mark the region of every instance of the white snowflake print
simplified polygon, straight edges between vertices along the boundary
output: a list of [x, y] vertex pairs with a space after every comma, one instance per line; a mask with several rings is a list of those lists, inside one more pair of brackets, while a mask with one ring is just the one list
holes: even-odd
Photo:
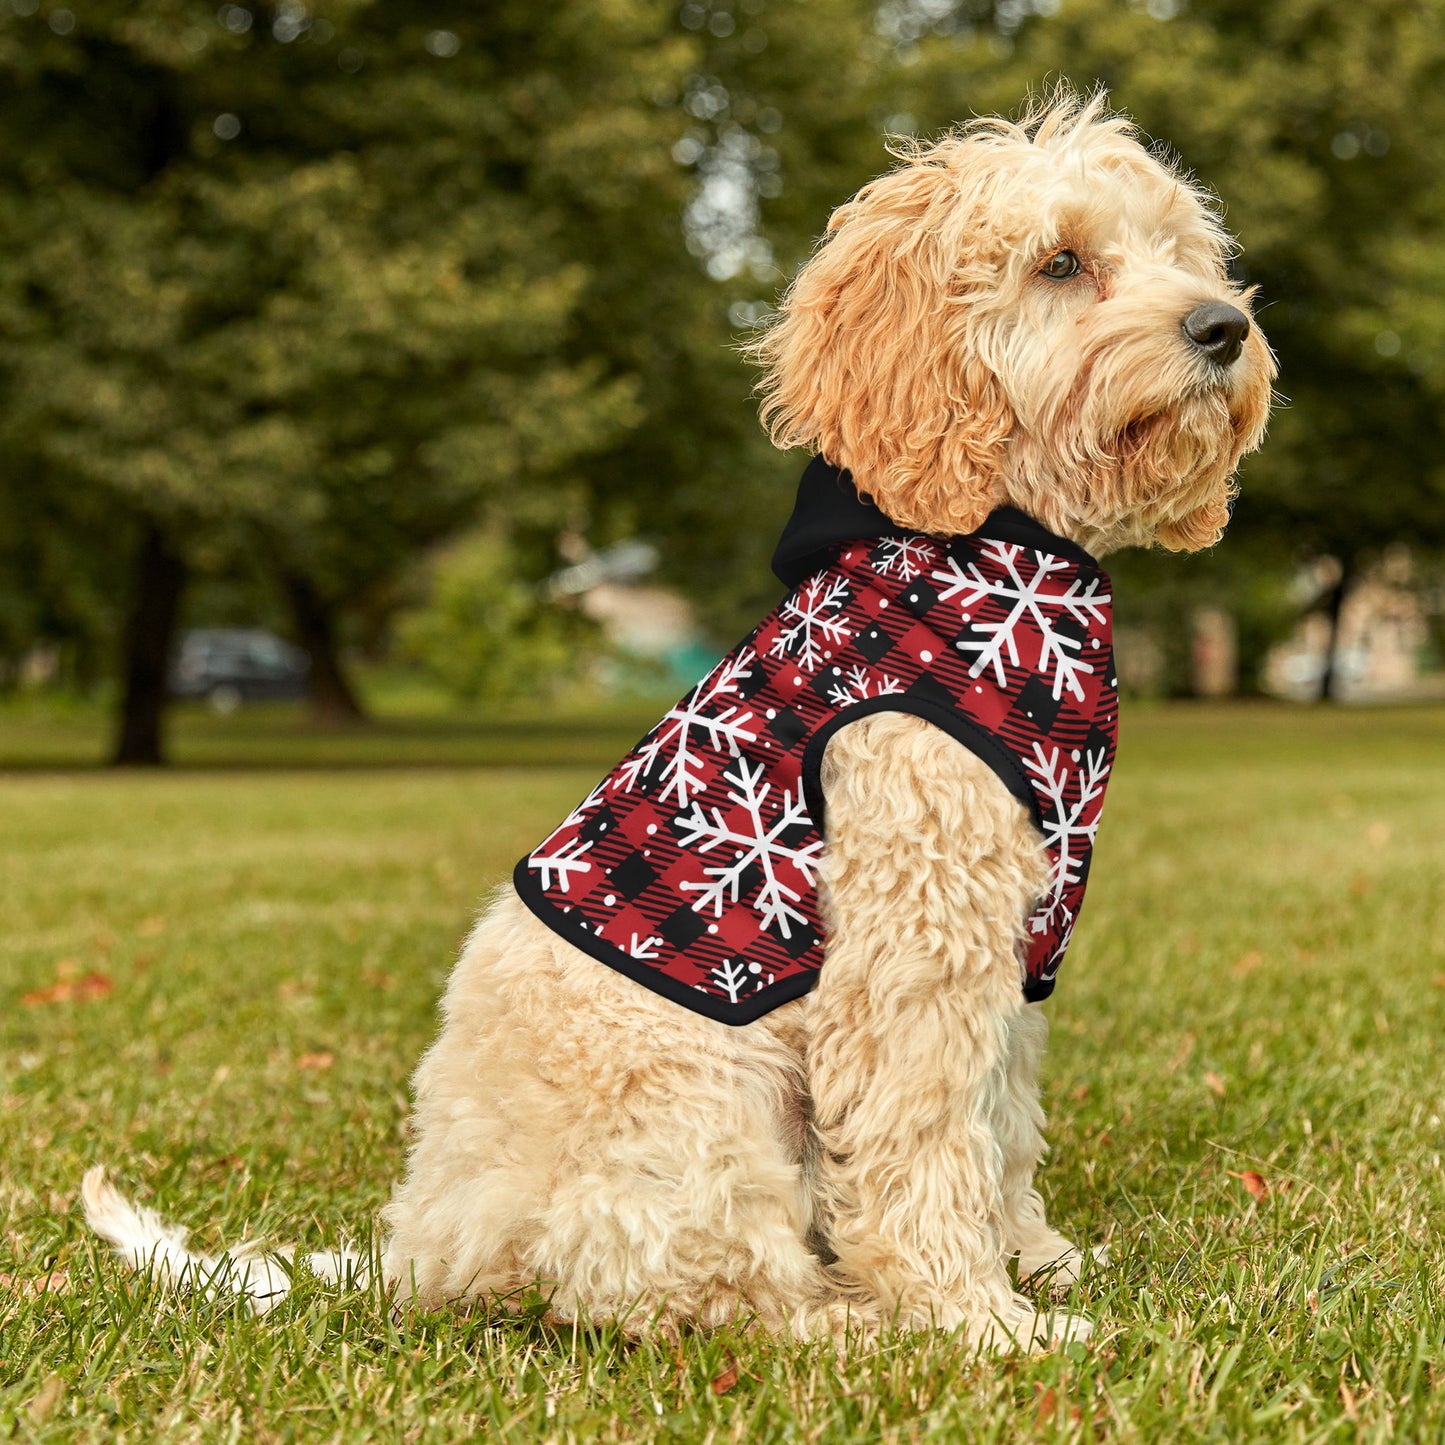
[[769, 806], [774, 785], [763, 780], [765, 768], [761, 762], [751, 769], [744, 757], [722, 776], [731, 786], [727, 798], [746, 812], [739, 827], [724, 819], [721, 809], [711, 807], [709, 819], [701, 804], [693, 802], [691, 814], [676, 821], [685, 834], [684, 842], [704, 854], [728, 845], [734, 854], [732, 863], [705, 867], [709, 882], [682, 882], [681, 888], [699, 895], [691, 906], [700, 913], [710, 908], [714, 917], [721, 917], [726, 903], [738, 901], [744, 875], [755, 862], [761, 867], [762, 881], [752, 906], [766, 928], [775, 928], [782, 938], [790, 938], [793, 923], [806, 923], [806, 916], [794, 906], [802, 895], [777, 876], [778, 864], [787, 863], [809, 884], [813, 883], [824, 843], [816, 838], [802, 848], [793, 848], [780, 841], [788, 829], [810, 822], [800, 778], [795, 794], [782, 792]]
[[661, 783], [658, 799], [683, 807], [706, 786], [706, 764], [699, 751], [705, 744], [738, 757], [742, 743], [755, 741], [759, 734], [753, 726], [754, 714], [732, 703], [718, 706], [722, 699], [740, 694], [740, 682], [750, 677], [756, 654], [746, 647], [718, 664], [686, 698], [667, 713], [646, 741], [619, 767], [617, 787], [629, 793], [639, 781], [657, 778]]
[[574, 806], [564, 819], [541, 846], [545, 848], [552, 838], [559, 834], [581, 825], [589, 812], [601, 803], [604, 791], [610, 779], [604, 779], [590, 791], [587, 796]]
[[845, 679], [830, 686], [828, 696], [833, 705], [841, 708], [853, 702], [862, 701], [872, 698], [901, 693], [903, 689], [901, 681], [885, 674], [870, 674], [863, 666], [853, 666], [848, 671]]
[[[1104, 749], [1084, 753], [1074, 775], [1078, 787], [1074, 802], [1068, 800], [1070, 769], [1058, 748], [1032, 744], [1033, 757], [1023, 759], [1026, 768], [1034, 775], [1036, 791], [1048, 806], [1041, 809], [1044, 841], [1050, 855], [1050, 875], [1046, 894], [1028, 922], [1034, 934], [1046, 932], [1063, 918], [1068, 926], [1062, 942], [1065, 947], [1072, 929], [1072, 912], [1064, 905], [1064, 893], [1081, 880], [1081, 869], [1096, 836], [1101, 814], [1096, 809], [1090, 822], [1081, 821], [1104, 792], [1109, 770]], [[1056, 958], [1062, 956], [1063, 946], [1056, 951]]]
[[528, 860], [529, 868], [541, 874], [541, 887], [545, 890], [552, 888], [554, 873], [562, 894], [569, 894], [573, 872], [579, 875], [592, 871], [592, 864], [581, 856], [593, 847], [592, 841], [574, 838], [550, 854], [543, 853], [547, 843], [542, 844]]
[[[1006, 686], [1005, 652], [1009, 666], [1020, 666], [1016, 629], [1022, 620], [1029, 619], [1041, 634], [1037, 667], [1052, 683], [1053, 698], [1060, 699], [1065, 689], [1081, 700], [1085, 697], [1079, 678], [1095, 669], [1074, 654], [1081, 647], [1080, 641], [1057, 632], [1055, 624], [1066, 614], [1082, 625], [1105, 622], [1104, 606], [1112, 601], [1110, 594], [1101, 592], [1101, 577], [1093, 576], [1086, 585], [1079, 576], [1063, 592], [1046, 588], [1050, 575], [1069, 568], [1069, 562], [1019, 545], [990, 541], [983, 548], [983, 556], [1002, 567], [1006, 577], [997, 580], [984, 574], [973, 561], [965, 571], [951, 553], [946, 557], [947, 568], [933, 571], [932, 579], [945, 584], [939, 600], [958, 599], [960, 608], [973, 607], [989, 597], [1003, 599], [1009, 606], [1008, 615], [1000, 622], [973, 622], [975, 631], [989, 635], [986, 640], [964, 643], [961, 650], [977, 654], [968, 674], [975, 677], [991, 666], [998, 684]], [[1031, 574], [1025, 577], [1021, 569], [1025, 555], [1036, 560]]]
[[935, 546], [922, 536], [879, 539], [869, 563], [878, 574], [886, 576], [895, 575], [902, 582], [910, 582], [921, 575], [926, 565], [936, 560], [937, 554]]
[[805, 582], [783, 604], [781, 618], [789, 621], [770, 647], [770, 656], [789, 657], [804, 671], [815, 671], [830, 649], [839, 646], [853, 633], [842, 610], [851, 599], [846, 579], [822, 572]]
[[633, 932], [626, 950], [631, 957], [638, 960], [653, 962], [658, 961], [660, 948], [664, 941], [660, 936], [652, 935], [642, 938]]
[[[774, 982], [776, 976], [770, 973], [764, 978], [757, 963], [745, 965], [742, 960], [733, 959], [709, 969], [709, 982], [724, 991], [730, 1002], [737, 1003], [747, 993], [755, 993]], [[694, 986], [705, 991], [705, 985], [699, 984]]]

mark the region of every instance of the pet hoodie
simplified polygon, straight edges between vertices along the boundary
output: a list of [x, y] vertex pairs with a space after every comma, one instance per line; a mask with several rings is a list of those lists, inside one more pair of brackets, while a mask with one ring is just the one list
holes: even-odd
[[827, 741], [840, 726], [880, 710], [908, 713], [939, 727], [975, 753], [1029, 809], [1048, 850], [1049, 884], [1026, 924], [1028, 945], [1019, 967], [1026, 999], [1050, 994], [1081, 905], [1118, 730], [1109, 578], [1087, 552], [1012, 507], [998, 507], [975, 533], [949, 540], [900, 529], [854, 488], [850, 475], [817, 458], [808, 467], [772, 565], [789, 594], [515, 868], [516, 891], [540, 919], [578, 948], [673, 1001], [727, 1024], [745, 1024], [813, 988], [825, 957], [817, 884], [825, 846], [820, 766]]

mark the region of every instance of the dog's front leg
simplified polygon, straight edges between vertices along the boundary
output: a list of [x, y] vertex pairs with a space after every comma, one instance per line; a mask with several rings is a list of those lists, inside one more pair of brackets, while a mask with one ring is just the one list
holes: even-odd
[[1036, 1318], [1034, 1305], [1014, 1293], [1007, 1274], [1003, 1152], [996, 1128], [996, 1110], [1006, 1075], [1011, 1025], [1023, 1007], [1016, 950], [1025, 917], [1043, 883], [1043, 848], [1026, 812], [983, 763], [943, 732], [904, 714], [875, 714], [842, 730], [830, 743], [823, 774], [829, 825], [827, 892], [830, 943], [811, 1011], [808, 1065], [818, 1145], [818, 1202], [837, 1276], [866, 1314], [878, 1311], [905, 1327], [966, 1326], [971, 1340], [987, 1345], [1036, 1344], [1086, 1334], [1087, 1322], [1062, 1317]]

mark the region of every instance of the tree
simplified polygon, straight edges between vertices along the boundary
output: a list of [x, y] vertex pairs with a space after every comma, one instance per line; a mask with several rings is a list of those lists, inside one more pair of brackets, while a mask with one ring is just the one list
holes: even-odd
[[[679, 195], [686, 185], [666, 156], [676, 122], [650, 98], [657, 84], [680, 85], [689, 52], [656, 4], [495, 5], [456, 30], [436, 30], [424, 5], [339, 3], [324, 20], [289, 2], [264, 13], [229, 4], [201, 23], [171, 0], [0, 19], [0, 367], [6, 464], [119, 514], [109, 545], [132, 549], [117, 761], [158, 762], [164, 665], [191, 554], [262, 549], [322, 651], [339, 611], [390, 580], [413, 554], [494, 506], [552, 526], [575, 505], [574, 461], [638, 421], [638, 380], [568, 335], [590, 280], [586, 242], [536, 179], [569, 163], [608, 181], [636, 217], [654, 175]], [[628, 65], [598, 65], [597, 52], [627, 55]]]

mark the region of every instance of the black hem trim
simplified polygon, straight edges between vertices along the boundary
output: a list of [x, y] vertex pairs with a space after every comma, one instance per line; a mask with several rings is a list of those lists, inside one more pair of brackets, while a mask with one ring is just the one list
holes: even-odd
[[1024, 998], [1026, 1003], [1037, 1003], [1046, 1000], [1054, 990], [1056, 982], [1056, 977], [1045, 980], [1026, 980], [1023, 989]]
[[527, 866], [530, 854], [518, 861], [513, 872], [513, 885], [520, 899], [542, 923], [581, 951], [655, 993], [698, 1014], [733, 1028], [750, 1023], [784, 1004], [811, 991], [818, 981], [815, 969], [792, 975], [735, 1004], [691, 987], [647, 965], [583, 927], [569, 914], [565, 914], [547, 897]]
[[945, 732], [973, 753], [996, 773], [1007, 789], [1027, 807], [1034, 824], [1042, 830], [1042, 818], [1038, 800], [1024, 770], [1015, 757], [984, 728], [963, 715], [929, 699], [900, 694], [891, 694], [862, 701], [838, 713], [811, 735], [804, 747], [802, 766], [803, 797], [819, 832], [825, 836], [826, 803], [821, 783], [821, 767], [827, 743], [840, 728], [867, 715], [890, 711], [913, 715]]

